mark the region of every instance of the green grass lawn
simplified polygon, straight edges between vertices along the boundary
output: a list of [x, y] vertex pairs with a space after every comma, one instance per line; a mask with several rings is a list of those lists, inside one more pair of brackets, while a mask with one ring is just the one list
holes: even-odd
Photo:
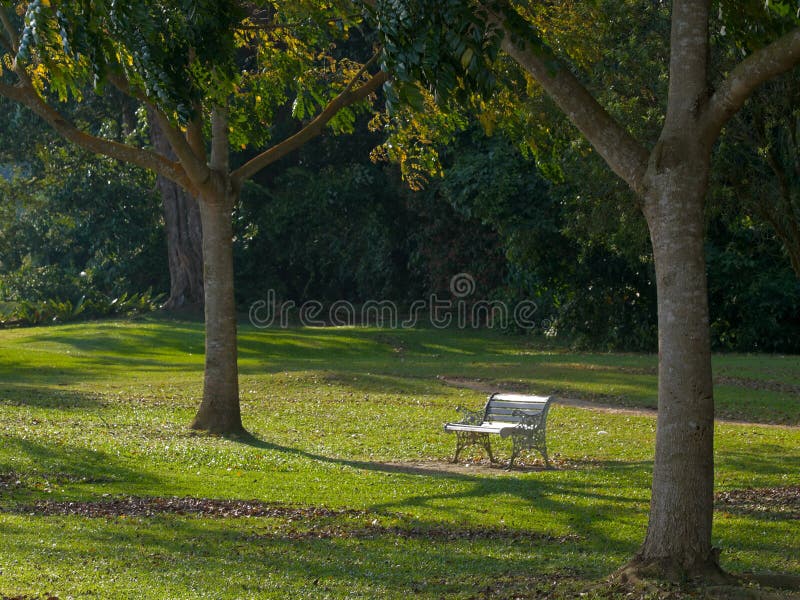
[[[652, 355], [571, 353], [527, 338], [482, 331], [384, 330], [358, 328], [262, 330], [243, 327], [239, 338], [243, 419], [253, 438], [239, 441], [192, 434], [186, 429], [201, 396], [202, 326], [192, 322], [147, 319], [0, 331], [0, 596], [79, 598], [235, 598], [574, 597], [626, 561], [640, 545], [646, 524], [655, 424], [653, 417], [605, 413], [555, 404], [548, 420], [548, 444], [559, 469], [508, 471], [464, 465], [455, 472], [444, 467], [455, 442], [440, 426], [456, 417], [455, 406], [480, 407], [484, 394], [444, 385], [436, 376], [478, 379], [516, 388], [630, 406], [655, 406], [656, 358]], [[720, 503], [713, 534], [725, 567], [734, 571], [799, 573], [797, 504], [789, 501]], [[800, 424], [800, 357], [727, 355], [714, 358], [719, 416], [769, 423]], [[778, 487], [775, 498], [800, 482], [800, 428], [718, 423], [716, 450], [718, 492]], [[166, 500], [175, 496], [231, 500], [220, 512], [198, 514]], [[145, 498], [141, 510], [102, 509], [131, 496]], [[501, 441], [497, 454], [509, 453]]]

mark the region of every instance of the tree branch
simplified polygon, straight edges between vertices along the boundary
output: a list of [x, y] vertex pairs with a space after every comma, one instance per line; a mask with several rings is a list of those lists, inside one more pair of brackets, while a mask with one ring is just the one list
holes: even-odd
[[194, 155], [201, 163], [206, 164], [208, 158], [206, 152], [206, 146], [202, 131], [202, 107], [199, 102], [195, 102], [193, 108], [194, 112], [194, 116], [187, 125], [186, 135], [186, 139]]
[[211, 150], [211, 167], [215, 170], [227, 174], [229, 169], [229, 137], [228, 112], [227, 107], [220, 106], [216, 106], [212, 109], [211, 122], [212, 127]]
[[[506, 16], [484, 5], [492, 22], [503, 30], [502, 49], [539, 83], [563, 112], [587, 139], [614, 172], [624, 180], [637, 193], [642, 192], [643, 180], [649, 155], [647, 150], [605, 110], [563, 63], [546, 50], [534, 49], [531, 44], [521, 41], [512, 31]], [[530, 36], [536, 37], [535, 31], [529, 29]], [[506, 4], [505, 11], [515, 10]]]
[[3, 26], [7, 33], [8, 37], [6, 41], [9, 45], [9, 49], [15, 54], [19, 51], [19, 37], [9, 18], [5, 8], [0, 8], [0, 22], [2, 22]]
[[672, 4], [667, 112], [665, 119], [664, 128], [668, 136], [685, 128], [688, 119], [696, 120], [708, 99], [709, 12], [711, 4], [709, 0], [674, 0]]
[[388, 80], [388, 75], [382, 71], [378, 72], [360, 87], [352, 89], [354, 84], [366, 70], [366, 64], [358, 74], [351, 80], [343, 91], [326, 106], [322, 112], [298, 132], [280, 143], [270, 148], [249, 161], [232, 173], [232, 179], [235, 185], [240, 185], [270, 164], [280, 159], [322, 133], [326, 125], [335, 115], [338, 111], [369, 96]]
[[800, 28], [796, 28], [767, 46], [756, 51], [736, 66], [719, 86], [709, 101], [704, 116], [704, 131], [715, 138], [727, 122], [743, 105], [746, 100], [758, 86], [772, 78], [789, 70], [800, 63]]
[[152, 102], [145, 94], [136, 92], [125, 77], [117, 73], [108, 75], [108, 80], [123, 93], [144, 103], [152, 109], [154, 116], [177, 158], [191, 182], [197, 185], [205, 183], [210, 178], [210, 170], [205, 162], [198, 158], [183, 133], [174, 127], [167, 117]]
[[210, 170], [207, 165], [198, 159], [182, 132], [176, 128], [162, 112], [158, 108], [153, 106], [155, 115], [157, 121], [180, 163], [184, 168], [189, 179], [196, 185], [200, 185], [206, 182], [210, 176]]
[[143, 149], [91, 135], [79, 129], [43, 100], [32, 88], [10, 85], [0, 82], [0, 94], [29, 108], [46, 122], [64, 138], [87, 150], [150, 170], [171, 180], [188, 189], [190, 182], [180, 164], [176, 163], [153, 151]]

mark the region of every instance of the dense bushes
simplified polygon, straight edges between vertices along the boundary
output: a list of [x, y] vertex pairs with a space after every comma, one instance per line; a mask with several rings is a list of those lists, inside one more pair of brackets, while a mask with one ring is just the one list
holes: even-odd
[[266, 188], [252, 183], [243, 190], [241, 202], [235, 215], [236, 229], [237, 295], [242, 305], [264, 296], [271, 288], [280, 297], [297, 301], [346, 299], [357, 302], [373, 298], [402, 298], [408, 295], [408, 246], [406, 235], [410, 228], [409, 216], [386, 181], [387, 177], [379, 166], [354, 162], [349, 164], [315, 170], [295, 166], [286, 170]]
[[0, 178], [0, 299], [10, 303], [13, 311], [6, 310], [5, 321], [39, 322], [143, 310], [153, 306], [155, 296], [168, 285], [159, 201], [154, 191], [152, 178], [140, 170], [77, 152], [71, 148], [53, 144], [39, 144], [33, 162], [7, 170], [8, 178]]
[[150, 289], [145, 292], [129, 295], [125, 293], [118, 297], [112, 298], [93, 291], [90, 297], [82, 296], [76, 301], [51, 299], [38, 301], [23, 300], [15, 302], [2, 302], [0, 306], [0, 325], [29, 325], [59, 323], [84, 318], [96, 318], [114, 316], [129, 316], [157, 310], [165, 295], [154, 295]]
[[713, 222], [710, 227], [709, 240], [707, 244], [712, 343], [719, 349], [777, 352], [798, 352], [800, 348], [800, 282], [793, 271], [783, 248], [770, 231], [742, 218], [738, 223]]

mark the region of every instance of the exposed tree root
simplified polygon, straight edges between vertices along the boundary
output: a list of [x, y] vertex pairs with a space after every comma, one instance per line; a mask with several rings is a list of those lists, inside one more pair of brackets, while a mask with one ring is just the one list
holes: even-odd
[[623, 589], [634, 597], [651, 598], [681, 598], [685, 592], [694, 597], [723, 600], [784, 600], [789, 599], [800, 600], [800, 577], [791, 575], [771, 574], [762, 574], [739, 576], [725, 572], [718, 564], [719, 551], [715, 549], [707, 560], [698, 562], [688, 567], [675, 560], [669, 559], [646, 559], [638, 556], [613, 574], [608, 581], [610, 585]]
[[202, 432], [210, 434], [219, 435], [236, 439], [240, 438], [247, 437], [249, 434], [240, 423], [233, 421], [216, 421], [209, 419], [202, 419], [196, 418], [191, 424], [190, 429], [198, 432]]
[[651, 580], [668, 582], [674, 584], [682, 584], [686, 582], [695, 581], [713, 585], [738, 584], [739, 580], [734, 576], [723, 571], [719, 565], [719, 549], [712, 549], [711, 554], [704, 560], [698, 560], [688, 566], [675, 559], [667, 558], [646, 559], [639, 554], [612, 576], [619, 579], [623, 583], [637, 583]]

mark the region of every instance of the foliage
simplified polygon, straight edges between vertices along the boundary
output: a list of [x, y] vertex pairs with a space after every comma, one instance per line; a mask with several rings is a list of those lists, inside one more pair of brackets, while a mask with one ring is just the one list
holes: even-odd
[[46, 0], [16, 3], [18, 11], [24, 11], [24, 25], [16, 58], [37, 66], [33, 73], [42, 88], [47, 81], [64, 100], [70, 93], [80, 98], [88, 78], [96, 85], [104, 86], [110, 76], [122, 74], [165, 108], [168, 114], [174, 112], [185, 122], [210, 85], [230, 89], [234, 75], [234, 51], [233, 25], [241, 19], [238, 3], [227, 1], [186, 2], [182, 0], [133, 2], [98, 1], [88, 4], [77, 2], [52, 3]]
[[788, 264], [778, 242], [770, 230], [754, 223], [746, 217], [739, 216], [737, 221], [727, 223], [719, 217], [711, 223], [707, 247], [712, 341], [717, 348], [771, 352], [797, 352], [800, 335], [800, 282]]
[[[570, 212], [569, 188], [551, 185], [539, 174], [533, 161], [525, 158], [503, 134], [486, 139], [476, 127], [448, 147], [443, 159], [445, 171], [442, 179], [433, 182], [417, 204], [448, 203], [457, 216], [456, 227], [467, 227], [462, 235], [439, 241], [428, 253], [433, 256], [438, 248], [447, 247], [451, 257], [458, 238], [484, 253], [484, 264], [462, 255], [462, 266], [450, 264], [448, 278], [459, 271], [475, 269], [481, 293], [513, 304], [523, 299], [536, 301], [538, 327], [582, 347], [652, 349], [655, 342], [655, 319], [652, 263], [627, 247], [615, 247], [613, 234], [600, 235], [597, 222], [592, 225], [593, 236], [583, 236], [574, 223], [579, 211]], [[484, 231], [477, 233], [466, 224], [473, 219], [482, 225]], [[618, 242], [629, 229], [616, 222]], [[452, 219], [443, 213], [440, 219]]]
[[[509, 259], [509, 280], [530, 284], [522, 290], [523, 297], [538, 297], [553, 329], [582, 346], [647, 349], [655, 347], [655, 286], [648, 232], [633, 194], [620, 182], [535, 83], [514, 62], [486, 54], [483, 68], [491, 69], [498, 85], [492, 96], [470, 105], [486, 134], [502, 132], [536, 160], [536, 168], [553, 183], [549, 193], [558, 209], [550, 236], [535, 226], [527, 230], [528, 247], [559, 248], [564, 254], [543, 260], [534, 254], [514, 262], [514, 250], [505, 237], [502, 246]], [[618, 2], [558, 3], [519, 6], [520, 16], [537, 29], [542, 51], [554, 47], [577, 67], [600, 103], [640, 139], [653, 144], [660, 130], [667, 84], [669, 7], [666, 3]], [[795, 286], [782, 267], [771, 264], [768, 277], [741, 276], [749, 271], [747, 261], [718, 260], [719, 256], [747, 256], [759, 265], [758, 250], [736, 232], [733, 220], [717, 226], [709, 247], [712, 284], [712, 321], [716, 324], [714, 342], [717, 347], [741, 349], [769, 348], [798, 349], [792, 327], [776, 337], [780, 324], [787, 325], [796, 309], [792, 296]], [[762, 163], [779, 151], [787, 174], [795, 171], [788, 134], [796, 118], [786, 82], [797, 80], [792, 73], [754, 98], [741, 118], [752, 120], [747, 114], [767, 114], [771, 124], [766, 127], [768, 141], [752, 149], [752, 125], [743, 127], [739, 136], [727, 131], [718, 162], [724, 187], [715, 188], [717, 202], [739, 203], [727, 211], [733, 215], [747, 214], [773, 226], [792, 257], [797, 255], [796, 210], [785, 210], [795, 200], [781, 199], [777, 176]], [[436, 113], [427, 102], [425, 113], [398, 113], [389, 130], [394, 151], [386, 155], [397, 161], [412, 183], [426, 179], [414, 173], [444, 174], [447, 183], [453, 165], [439, 153], [446, 146], [454, 156], [466, 149], [453, 141], [459, 135], [454, 131], [468, 119], [453, 106], [440, 104]], [[753, 49], [760, 44], [755, 32], [775, 36], [793, 25], [785, 3], [774, 3], [770, 12], [756, 2], [743, 7], [723, 6], [714, 27]], [[490, 166], [479, 195], [504, 186]], [[525, 210], [542, 211], [541, 203], [510, 203], [509, 209], [523, 215]], [[440, 26], [457, 32], [468, 21], [452, 14]], [[409, 44], [397, 49], [398, 60], [414, 62], [416, 54]], [[771, 298], [770, 317], [762, 322], [759, 298]], [[406, 66], [425, 82], [423, 71], [434, 73], [433, 65]], [[434, 146], [427, 154], [421, 149], [410, 155], [401, 149], [421, 143]], [[747, 22], [754, 26], [748, 33], [737, 26]], [[764, 198], [766, 179], [772, 181], [768, 198]], [[542, 269], [561, 275], [542, 278]], [[588, 21], [597, 24], [589, 30], [579, 25]], [[775, 126], [782, 123], [782, 135], [775, 137]], [[740, 275], [733, 277], [732, 265], [738, 265]], [[744, 165], [753, 172], [742, 178]], [[447, 60], [434, 53], [431, 60]], [[478, 165], [487, 156], [477, 154]], [[547, 210], [538, 215], [547, 222]], [[739, 310], [743, 303], [753, 309]]]
[[413, 226], [388, 184], [386, 174], [379, 168], [369, 163], [365, 155], [362, 161], [318, 168], [290, 167], [274, 180], [269, 189], [252, 184], [244, 189], [240, 205], [235, 216], [238, 230], [236, 247], [238, 296], [246, 303], [265, 297], [267, 289], [273, 289], [280, 297], [301, 302], [308, 300], [330, 301], [345, 299], [355, 302], [382, 298], [405, 299], [409, 291], [404, 288], [408, 250], [405, 235]]
[[[244, 149], [249, 143], [258, 148], [273, 140], [275, 117], [289, 105], [294, 118], [303, 122], [316, 114], [353, 79], [363, 64], [346, 53], [348, 37], [360, 18], [341, 3], [306, 0], [299, 2], [263, 2], [155, 0], [136, 2], [53, 3], [38, 0], [16, 3], [25, 23], [17, 58], [27, 64], [39, 89], [50, 89], [62, 99], [72, 96], [80, 100], [92, 84], [100, 94], [118, 87], [157, 106], [168, 117], [184, 126], [188, 121], [206, 122], [214, 105], [227, 105], [232, 148]], [[364, 110], [363, 103], [341, 109], [327, 126], [335, 132], [351, 132], [355, 116]]]
[[425, 98], [418, 85], [431, 92], [437, 101], [447, 102], [453, 95], [458, 102], [468, 100], [475, 88], [487, 93], [493, 87], [494, 77], [490, 67], [499, 52], [499, 39], [496, 32], [486, 26], [485, 15], [477, 15], [471, 3], [457, 0], [378, 0], [375, 4], [373, 18], [376, 34], [382, 46], [382, 68], [393, 75], [393, 81], [387, 88], [387, 102], [391, 108], [401, 102], [422, 111]]
[[[472, 117], [455, 108], [452, 97], [432, 84], [419, 91], [423, 114], [396, 103], [391, 117], [375, 117], [372, 134], [360, 133], [351, 140], [326, 139], [276, 166], [245, 193], [236, 211], [236, 255], [240, 306], [274, 289], [286, 300], [387, 298], [405, 302], [448, 290], [449, 278], [462, 271], [475, 276], [482, 296], [507, 300], [535, 299], [539, 322], [580, 348], [653, 349], [655, 328], [653, 272], [647, 230], [631, 195], [530, 80], [511, 62], [490, 52], [491, 32], [484, 31], [478, 48], [478, 25], [473, 21], [456, 31], [422, 69], [459, 72], [466, 49], [482, 50], [482, 66], [499, 85], [492, 96], [478, 93], [482, 84], [466, 79], [454, 82], [476, 113]], [[161, 239], [148, 177], [135, 171], [71, 154], [28, 125], [29, 115], [11, 109], [0, 133], [7, 141], [4, 161], [15, 140], [26, 140], [41, 157], [20, 165], [18, 180], [0, 183], [25, 200], [26, 210], [3, 204], [4, 297], [33, 300], [64, 299], [74, 303], [92, 287], [111, 297], [148, 288], [165, 289]], [[728, 349], [794, 349], [794, 290], [757, 209], [770, 174], [764, 163], [765, 149], [780, 148], [774, 141], [754, 148], [740, 142], [759, 106], [772, 107], [756, 97], [720, 143], [720, 165], [729, 167], [717, 180], [708, 247], [715, 346]], [[252, 64], [274, 67], [240, 71], [231, 116], [236, 143], [284, 138], [315, 113], [360, 67], [348, 56], [368, 53], [374, 35], [351, 27], [360, 18], [333, 5], [298, 4], [289, 6], [265, 5], [248, 13], [235, 34], [235, 45], [253, 49]], [[602, 103], [641, 139], [652, 140], [660, 125], [658, 98], [665, 97], [667, 8], [664, 3], [619, 2], [565, 3], [526, 6], [521, 14], [539, 29], [543, 43], [559, 49], [594, 80]], [[76, 112], [80, 121], [117, 139], [142, 133], [117, 119], [108, 119], [101, 108]], [[764, 97], [786, 100], [766, 115], [772, 125], [793, 114], [792, 95], [768, 88]], [[403, 191], [393, 167], [369, 165], [362, 157], [377, 143], [374, 157], [394, 160], [416, 192]], [[375, 35], [387, 41], [407, 34], [400, 10]], [[350, 131], [364, 123], [360, 108], [333, 123], [337, 131]], [[419, 48], [447, 35], [440, 26], [419, 37]], [[443, 7], [444, 27], [460, 8], [452, 3]], [[323, 58], [315, 49], [322, 42], [337, 44]], [[114, 198], [126, 198], [124, 212], [112, 208]], [[409, 10], [431, 10], [425, 3], [409, 2]], [[149, 198], [140, 211], [134, 203], [139, 194]], [[742, 276], [757, 268], [770, 270], [763, 276]], [[69, 190], [84, 190], [93, 203]], [[103, 191], [103, 180], [120, 184]], [[407, 78], [418, 75], [410, 61]], [[25, 182], [36, 176], [32, 192]]]
[[741, 212], [759, 225], [771, 229], [781, 244], [799, 279], [800, 277], [800, 137], [797, 132], [800, 122], [800, 71], [796, 70], [765, 85], [757, 91], [740, 113], [729, 124], [720, 142], [715, 163], [714, 201], [718, 211], [734, 221]]
[[[404, 190], [391, 166], [378, 169], [364, 161], [369, 138], [329, 138], [305, 151], [265, 188], [247, 188], [237, 215], [237, 258], [239, 301], [244, 308], [273, 288], [280, 298], [296, 301], [390, 299], [402, 304], [434, 294], [450, 298], [449, 281], [456, 273], [469, 272], [477, 284], [473, 299], [497, 299], [513, 305], [523, 299], [535, 301], [537, 327], [578, 348], [649, 350], [656, 348], [655, 280], [646, 227], [632, 200], [609, 178], [584, 181], [570, 175], [559, 184], [548, 183], [536, 171], [537, 163], [520, 153], [502, 130], [486, 139], [477, 123], [438, 150], [444, 173], [419, 191]], [[729, 213], [734, 221], [718, 218], [711, 210], [708, 248], [714, 347], [729, 350], [797, 350], [792, 322], [795, 287], [768, 231], [759, 228], [757, 244], [734, 223], [743, 217], [739, 207]], [[563, 158], [564, 174], [581, 173], [590, 178], [595, 166], [573, 171], [578, 156]]]
[[81, 296], [94, 294], [116, 296], [149, 288], [165, 289], [167, 284], [159, 202], [154, 190], [152, 177], [143, 171], [108, 160], [94, 157], [48, 140], [35, 149], [27, 174], [19, 172], [11, 181], [0, 179], [0, 193], [4, 199], [0, 211], [0, 297], [9, 300], [42, 301], [52, 299], [77, 301]]

